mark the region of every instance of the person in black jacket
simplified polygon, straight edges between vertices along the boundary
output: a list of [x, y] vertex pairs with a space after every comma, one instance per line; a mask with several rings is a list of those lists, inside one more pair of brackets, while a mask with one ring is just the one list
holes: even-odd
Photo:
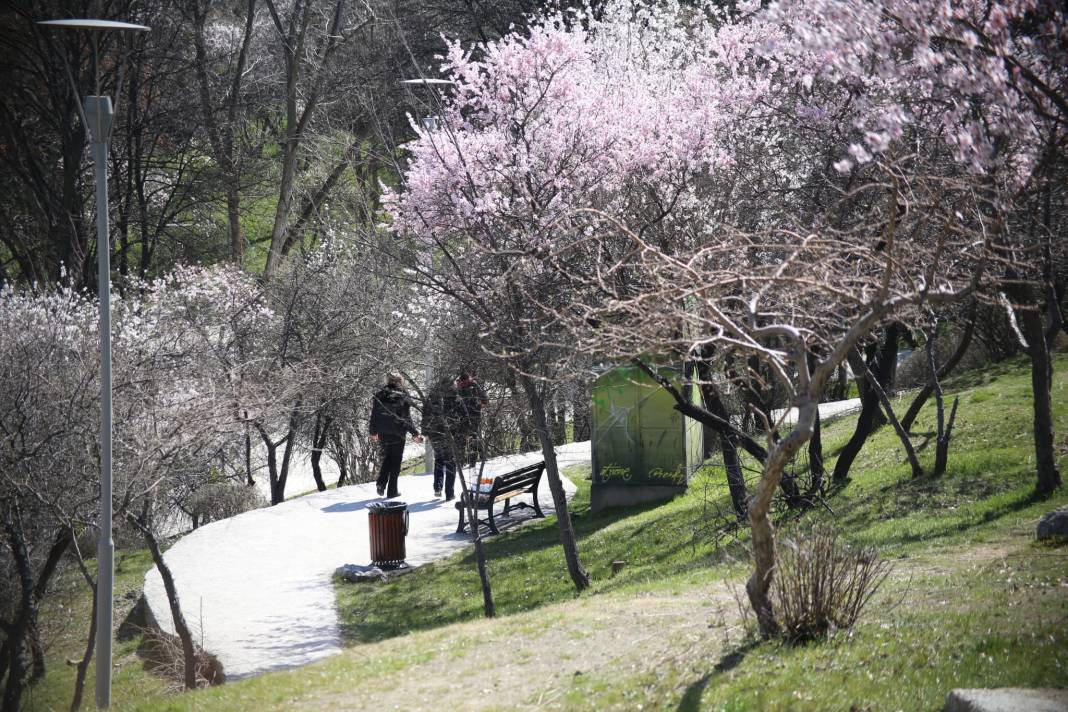
[[398, 374], [389, 374], [386, 386], [376, 393], [373, 399], [369, 429], [372, 440], [378, 442], [381, 448], [382, 460], [380, 471], [377, 481], [377, 492], [379, 496], [396, 497], [400, 494], [397, 488], [397, 481], [402, 461], [406, 435], [411, 432], [417, 444], [422, 442], [422, 437], [411, 421], [411, 402], [404, 388], [403, 378]]
[[442, 497], [443, 487], [446, 501], [454, 499], [454, 487], [456, 471], [457, 432], [460, 406], [457, 394], [451, 379], [446, 377], [439, 380], [430, 391], [423, 409], [422, 431], [430, 441], [434, 451], [434, 470], [433, 484], [435, 497]]

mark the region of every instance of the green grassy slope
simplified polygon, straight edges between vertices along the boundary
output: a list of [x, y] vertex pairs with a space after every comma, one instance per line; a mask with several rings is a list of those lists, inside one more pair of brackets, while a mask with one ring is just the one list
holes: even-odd
[[[745, 579], [745, 532], [716, 537], [714, 527], [728, 502], [721, 469], [706, 467], [685, 495], [665, 504], [590, 514], [586, 471], [569, 472], [580, 487], [572, 509], [581, 555], [594, 580], [590, 591], [577, 596], [566, 574], [553, 520], [534, 522], [486, 542], [499, 618], [481, 620], [481, 596], [471, 554], [462, 553], [387, 584], [338, 585], [338, 605], [349, 650], [323, 663], [178, 697], [149, 693], [115, 695], [119, 709], [358, 709], [371, 707], [500, 709], [542, 707], [565, 709], [851, 709], [938, 709], [949, 689], [959, 686], [1065, 686], [1068, 678], [1068, 548], [1033, 544], [1033, 525], [1041, 513], [1068, 501], [1063, 489], [1052, 500], [1034, 502], [1029, 375], [1022, 360], [955, 378], [946, 389], [962, 399], [947, 474], [937, 479], [912, 480], [895, 434], [885, 427], [871, 439], [854, 465], [851, 481], [827, 500], [835, 515], [821, 508], [779, 523], [786, 536], [832, 518], [850, 540], [875, 545], [896, 563], [894, 573], [857, 629], [827, 642], [797, 648], [755, 641], [744, 631], [731, 589]], [[1068, 444], [1068, 357], [1056, 360], [1055, 402], [1057, 439]], [[828, 423], [823, 432], [828, 465], [852, 432], [852, 417]], [[913, 430], [933, 431], [933, 407], [929, 403]], [[933, 444], [916, 438], [924, 465], [933, 462]], [[610, 576], [613, 559], [628, 562], [618, 576]]]

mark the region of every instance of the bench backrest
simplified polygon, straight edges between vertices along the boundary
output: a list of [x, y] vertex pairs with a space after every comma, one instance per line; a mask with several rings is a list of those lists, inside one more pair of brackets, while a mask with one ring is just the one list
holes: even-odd
[[516, 490], [533, 486], [539, 479], [545, 466], [544, 461], [496, 477], [494, 481], [493, 490], [494, 493]]

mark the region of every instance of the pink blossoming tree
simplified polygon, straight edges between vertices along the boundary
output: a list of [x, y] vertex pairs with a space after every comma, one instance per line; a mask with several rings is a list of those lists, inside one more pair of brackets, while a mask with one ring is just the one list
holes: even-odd
[[[878, 328], [890, 323], [923, 324], [932, 312], [973, 295], [992, 299], [1007, 276], [1026, 280], [1031, 265], [1014, 234], [1022, 217], [1019, 199], [1041, 174], [1047, 132], [1063, 119], [1056, 99], [1063, 81], [1053, 57], [1063, 18], [1042, 4], [1022, 3], [992, 14], [979, 4], [954, 7], [919, 0], [863, 6], [829, 0], [813, 3], [740, 3], [733, 11], [664, 3], [653, 8], [613, 2], [593, 13], [550, 14], [519, 35], [469, 51], [453, 44], [444, 68], [457, 83], [441, 132], [420, 134], [401, 190], [387, 196], [396, 235], [447, 254], [449, 294], [474, 308], [497, 347], [530, 371], [532, 356], [647, 360], [651, 354], [692, 362], [732, 355], [760, 360], [799, 411], [797, 425], [783, 438], [771, 422], [762, 475], [748, 503], [756, 565], [746, 589], [764, 635], [778, 630], [768, 593], [776, 560], [769, 504], [789, 462], [811, 436], [824, 386], [838, 367]], [[489, 306], [523, 304], [518, 321]]]

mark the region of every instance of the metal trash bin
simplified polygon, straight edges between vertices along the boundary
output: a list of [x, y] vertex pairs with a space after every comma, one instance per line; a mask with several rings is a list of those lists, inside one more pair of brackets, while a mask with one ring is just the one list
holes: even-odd
[[409, 518], [408, 506], [405, 502], [393, 501], [395, 502], [374, 502], [368, 506], [371, 564], [383, 568], [394, 568], [404, 565], [406, 556], [405, 537], [408, 532]]

